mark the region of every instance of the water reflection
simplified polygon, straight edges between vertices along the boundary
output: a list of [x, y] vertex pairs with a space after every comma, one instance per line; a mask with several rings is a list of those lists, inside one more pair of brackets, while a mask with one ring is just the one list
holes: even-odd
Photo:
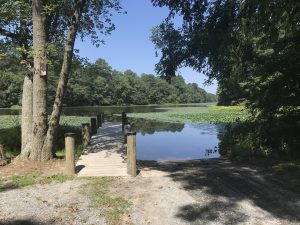
[[137, 138], [137, 159], [144, 160], [178, 160], [201, 159], [216, 158], [220, 157], [218, 146], [219, 141], [218, 137], [219, 129], [218, 125], [204, 123], [200, 124], [180, 124], [180, 129], [176, 130], [173, 129], [174, 123], [165, 123], [165, 128], [163, 129], [162, 123], [159, 127], [160, 130], [154, 131], [153, 126], [150, 132], [147, 132], [147, 127], [143, 125], [143, 131], [138, 131]]
[[153, 134], [157, 132], [161, 132], [166, 131], [174, 133], [175, 132], [180, 132], [183, 130], [184, 126], [184, 124], [180, 123], [172, 123], [162, 122], [154, 120], [150, 120], [137, 118], [130, 118], [131, 129], [143, 135], [152, 134]]

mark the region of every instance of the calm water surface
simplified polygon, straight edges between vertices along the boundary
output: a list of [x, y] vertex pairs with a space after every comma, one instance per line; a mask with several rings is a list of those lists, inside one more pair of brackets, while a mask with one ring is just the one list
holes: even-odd
[[[149, 133], [143, 131], [137, 132], [137, 159], [144, 160], [177, 160], [200, 159], [218, 158], [220, 155], [218, 151], [218, 145], [219, 141], [218, 137], [221, 127], [213, 124], [201, 123], [203, 124], [183, 124], [177, 125], [177, 130], [172, 129], [170, 130], [166, 129], [165, 131], [161, 129], [157, 131]], [[172, 123], [168, 125], [172, 127]], [[173, 128], [177, 124], [173, 124]]]
[[[129, 118], [132, 125], [132, 130], [137, 132], [137, 159], [144, 160], [175, 160], [198, 159], [219, 158], [218, 145], [219, 142], [218, 135], [221, 130], [221, 126], [207, 123], [195, 124], [168, 123], [151, 120]], [[107, 121], [116, 120], [120, 120], [120, 117], [111, 117], [110, 115], [124, 111], [128, 113], [135, 112], [135, 113], [146, 112], [160, 112], [165, 111], [163, 104], [162, 106], [132, 106], [116, 107], [112, 106], [104, 107], [81, 107], [63, 108], [63, 115], [74, 116], [94, 116], [101, 112], [105, 112]], [[20, 114], [20, 110], [5, 109], [0, 109], [0, 115]], [[166, 107], [205, 107], [207, 104], [200, 104], [196, 105], [169, 105]]]

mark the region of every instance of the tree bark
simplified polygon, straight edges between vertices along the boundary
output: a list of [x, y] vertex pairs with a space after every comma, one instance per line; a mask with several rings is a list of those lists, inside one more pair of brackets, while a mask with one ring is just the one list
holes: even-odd
[[54, 152], [54, 145], [57, 134], [62, 107], [63, 102], [63, 98], [67, 85], [67, 84], [71, 70], [73, 54], [74, 47], [75, 43], [76, 35], [80, 22], [80, 18], [84, 7], [87, 0], [80, 0], [76, 4], [70, 27], [69, 26], [67, 37], [64, 53], [63, 62], [61, 70], [55, 98], [52, 113], [50, 118], [49, 125], [43, 151], [46, 152]]
[[33, 84], [32, 79], [33, 78], [28, 75], [26, 75], [24, 79], [23, 87], [22, 100], [22, 119], [21, 123], [22, 143], [21, 150], [20, 159], [25, 160], [29, 158], [31, 147], [32, 134], [33, 114], [33, 109], [32, 111], [33, 104], [33, 99], [32, 90]]
[[50, 152], [44, 151], [43, 147], [47, 131], [47, 70], [46, 47], [46, 37], [45, 26], [46, 16], [43, 10], [43, 4], [41, 0], [33, 0], [32, 3], [33, 36], [34, 63], [33, 84], [33, 114], [32, 137], [31, 148], [29, 156], [29, 160], [40, 161], [46, 161], [52, 158], [52, 153]]
[[5, 153], [5, 151], [3, 145], [0, 144], [0, 166], [2, 166], [7, 165], [8, 161], [6, 158]]
[[29, 50], [30, 50], [28, 42], [29, 42], [29, 31], [27, 27], [27, 13], [26, 9], [20, 9], [20, 19], [19, 24], [20, 22], [19, 32], [15, 40], [19, 42], [19, 47], [24, 51], [21, 51], [22, 60], [26, 63], [26, 74], [24, 77], [22, 97], [22, 111], [21, 132], [22, 136], [21, 137], [21, 153], [18, 158], [22, 160], [27, 160], [30, 152], [30, 145], [32, 137], [33, 109], [32, 111], [33, 101], [33, 97], [32, 93], [33, 87], [33, 63], [31, 59], [28, 54]]

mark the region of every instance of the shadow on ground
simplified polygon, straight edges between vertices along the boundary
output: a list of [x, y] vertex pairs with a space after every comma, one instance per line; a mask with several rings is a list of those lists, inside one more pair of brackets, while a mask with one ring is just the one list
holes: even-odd
[[30, 219], [25, 219], [23, 220], [12, 220], [4, 222], [0, 222], [0, 225], [50, 225], [55, 223], [53, 221], [41, 222]]
[[181, 186], [190, 193], [197, 202], [196, 204], [186, 205], [180, 208], [176, 216], [190, 223], [195, 223], [200, 221], [204, 223], [215, 221], [222, 219], [222, 224], [233, 224], [246, 222], [251, 214], [251, 209], [256, 208], [255, 213], [261, 209], [265, 210], [276, 218], [288, 220], [292, 222], [300, 222], [300, 190], [296, 187], [291, 185], [283, 179], [269, 172], [261, 170], [253, 169], [239, 165], [233, 165], [230, 161], [222, 159], [215, 159], [211, 160], [198, 160], [169, 162], [139, 161], [139, 169], [152, 169], [167, 172], [172, 179], [176, 182], [180, 182]]

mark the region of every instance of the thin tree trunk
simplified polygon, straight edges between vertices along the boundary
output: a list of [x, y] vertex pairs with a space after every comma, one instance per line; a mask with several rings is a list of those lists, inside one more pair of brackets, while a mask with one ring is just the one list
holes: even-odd
[[54, 152], [54, 145], [57, 134], [62, 107], [63, 101], [63, 97], [66, 89], [69, 76], [71, 70], [73, 54], [76, 36], [80, 21], [80, 19], [86, 0], [78, 1], [75, 7], [74, 13], [72, 17], [72, 21], [68, 31], [65, 49], [64, 52], [63, 62], [61, 70], [54, 103], [52, 112], [51, 117], [49, 122], [49, 126], [46, 139], [44, 146], [44, 152]]
[[45, 161], [49, 160], [52, 156], [52, 152], [43, 151], [43, 147], [47, 131], [47, 76], [46, 45], [46, 37], [45, 26], [46, 16], [43, 10], [43, 4], [41, 0], [33, 0], [32, 3], [33, 32], [34, 67], [33, 82], [33, 119], [31, 151], [29, 157], [30, 160], [39, 161]]
[[24, 79], [23, 87], [22, 100], [22, 120], [21, 125], [22, 141], [22, 145], [21, 150], [20, 159], [25, 160], [29, 158], [31, 147], [32, 133], [33, 113], [32, 107], [33, 105], [32, 86], [33, 88], [32, 78], [27, 75], [26, 75]]

